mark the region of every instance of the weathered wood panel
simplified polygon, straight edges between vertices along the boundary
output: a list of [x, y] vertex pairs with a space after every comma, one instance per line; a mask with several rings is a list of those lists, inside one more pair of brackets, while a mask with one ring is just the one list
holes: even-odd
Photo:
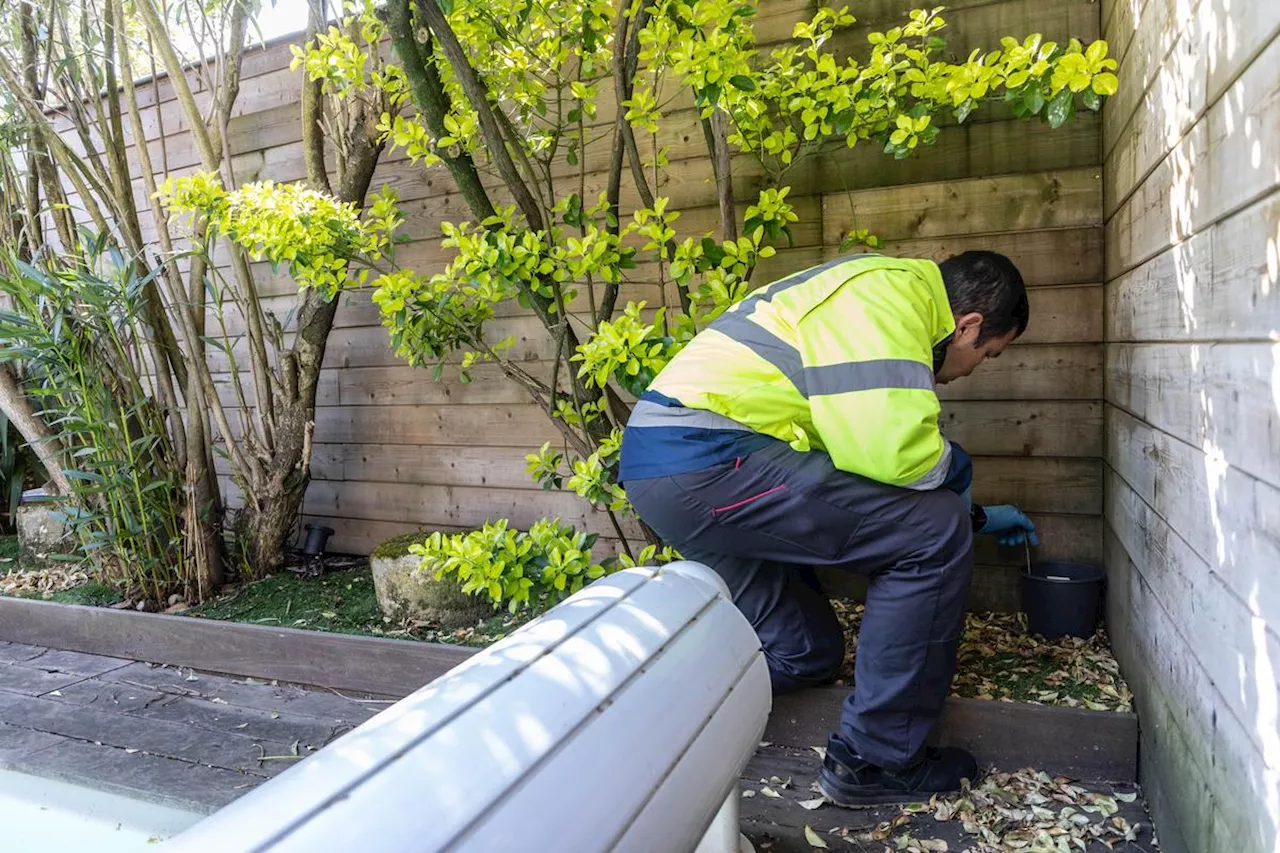
[[[1198, 0], [1146, 0], [1135, 19], [1126, 15], [1115, 18], [1104, 35], [1110, 43], [1119, 40], [1119, 46], [1114, 47], [1124, 65], [1124, 83], [1108, 104], [1103, 133], [1103, 152], [1109, 156], [1117, 139], [1131, 117], [1136, 106], [1147, 93], [1178, 38], [1179, 33], [1192, 21]], [[1127, 45], [1124, 40], [1131, 35]]]
[[1118, 344], [1107, 348], [1107, 384], [1109, 401], [1149, 424], [1192, 446], [1210, 449], [1226, 463], [1278, 487], [1280, 482], [1280, 417], [1273, 396], [1273, 372], [1280, 361], [1280, 351], [1275, 344], [1221, 343], [1217, 344]]
[[1157, 0], [1130, 4], [1117, 0], [1106, 30], [1114, 43], [1123, 28], [1137, 30], [1120, 70], [1120, 93], [1104, 110], [1106, 250], [1106, 556], [1110, 581], [1108, 616], [1115, 646], [1144, 722], [1142, 774], [1164, 850], [1268, 850], [1280, 830], [1280, 817], [1264, 803], [1268, 774], [1274, 774], [1280, 699], [1280, 600], [1272, 576], [1280, 558], [1279, 432], [1275, 405], [1280, 309], [1280, 255], [1276, 251], [1280, 200], [1280, 4]]

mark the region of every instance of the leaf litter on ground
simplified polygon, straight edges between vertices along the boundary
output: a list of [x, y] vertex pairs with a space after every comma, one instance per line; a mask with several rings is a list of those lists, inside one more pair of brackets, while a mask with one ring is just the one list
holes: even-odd
[[[983, 612], [967, 614], [957, 659], [957, 670], [951, 693], [961, 697], [1121, 712], [1133, 711], [1133, 697], [1119, 670], [1119, 665], [1111, 653], [1107, 634], [1103, 628], [1088, 640], [1070, 637], [1049, 641], [1027, 632], [1024, 614]], [[845, 630], [846, 650], [842, 676], [852, 681], [859, 628], [864, 606], [851, 600], [839, 599], [831, 602]]]
[[[877, 844], [876, 850], [916, 853], [1006, 853], [1011, 850], [1026, 853], [1082, 853], [1102, 847], [1113, 850], [1117, 843], [1137, 841], [1144, 827], [1119, 815], [1120, 803], [1134, 803], [1137, 792], [1102, 793], [1031, 768], [1011, 772], [990, 771], [976, 787], [970, 785], [955, 795], [931, 797], [930, 801], [900, 806], [900, 813], [868, 830], [838, 828], [831, 832], [853, 845]], [[951, 847], [946, 840], [929, 837], [929, 822], [959, 822], [967, 840], [959, 847]]]
[[47, 599], [55, 593], [65, 591], [88, 583], [92, 578], [87, 571], [77, 567], [55, 567], [36, 570], [15, 572], [0, 576], [0, 595], [11, 596], [39, 596]]
[[[964, 848], [978, 853], [995, 853], [999, 851], [1025, 851], [1029, 853], [1065, 853], [1088, 850], [1096, 841], [1111, 850], [1117, 842], [1136, 841], [1142, 828], [1142, 823], [1131, 823], [1119, 814], [1119, 802], [1131, 802], [1137, 798], [1134, 792], [1108, 794], [1090, 790], [1065, 777], [1053, 777], [1042, 771], [1026, 768], [1012, 772], [990, 772], [978, 785], [951, 796], [934, 796], [928, 802], [901, 807], [904, 814], [921, 814], [940, 822], [959, 821], [965, 833], [973, 838], [972, 846]], [[913, 853], [938, 849], [905, 835], [899, 839], [898, 849]]]

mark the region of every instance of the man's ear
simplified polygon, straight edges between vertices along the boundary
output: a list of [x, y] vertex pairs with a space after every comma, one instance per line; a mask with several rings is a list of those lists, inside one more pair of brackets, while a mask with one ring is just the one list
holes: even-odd
[[974, 344], [979, 338], [984, 316], [978, 312], [971, 312], [961, 315], [957, 315], [955, 319], [956, 323], [955, 340], [960, 343]]

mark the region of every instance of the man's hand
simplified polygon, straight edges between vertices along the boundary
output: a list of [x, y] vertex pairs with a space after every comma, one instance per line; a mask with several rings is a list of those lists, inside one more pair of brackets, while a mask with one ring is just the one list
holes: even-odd
[[1014, 505], [995, 505], [982, 507], [987, 517], [986, 524], [977, 532], [996, 535], [999, 543], [1003, 545], [1016, 545], [1028, 540], [1031, 545], [1038, 545], [1034, 523]]

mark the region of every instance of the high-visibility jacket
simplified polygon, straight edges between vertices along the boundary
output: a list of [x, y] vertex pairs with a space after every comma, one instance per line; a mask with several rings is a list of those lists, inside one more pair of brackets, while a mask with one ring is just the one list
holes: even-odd
[[697, 334], [657, 376], [635, 406], [624, 435], [619, 478], [623, 481], [695, 470], [738, 457], [763, 442], [786, 441], [797, 451], [824, 450], [838, 469], [891, 485], [928, 490], [943, 485], [964, 452], [943, 438], [938, 423], [940, 404], [935, 392], [935, 350], [954, 332], [955, 322], [938, 266], [931, 261], [856, 254], [799, 272], [752, 293]]

